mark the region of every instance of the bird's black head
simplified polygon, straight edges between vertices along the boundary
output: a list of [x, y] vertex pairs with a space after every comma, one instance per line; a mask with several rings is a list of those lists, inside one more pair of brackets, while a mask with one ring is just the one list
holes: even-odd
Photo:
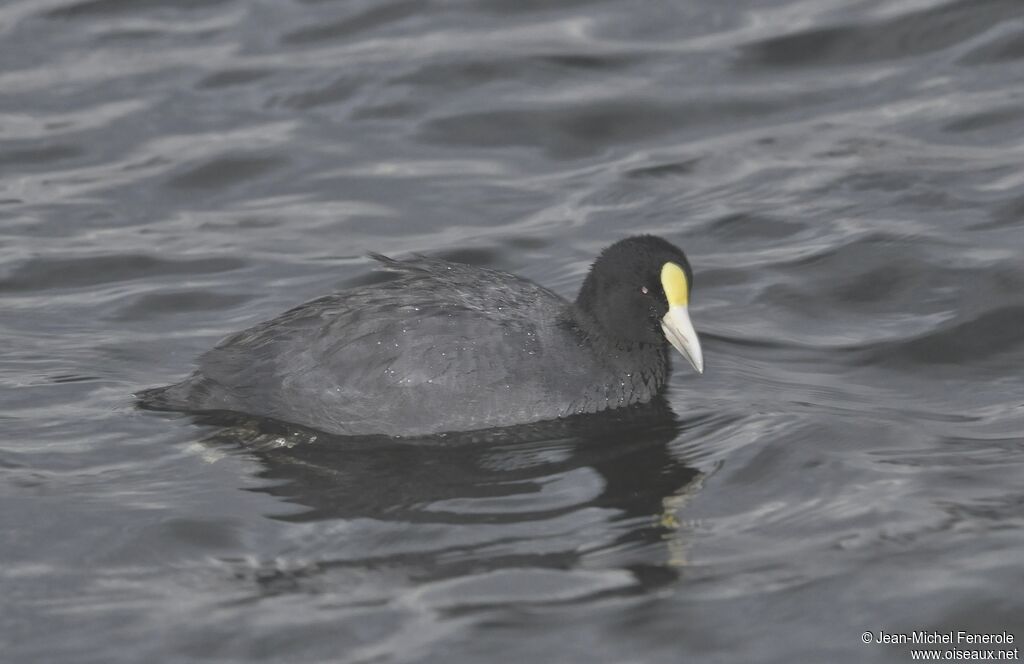
[[665, 240], [655, 236], [645, 235], [627, 238], [609, 246], [597, 257], [581, 287], [576, 303], [580, 310], [599, 325], [602, 333], [616, 342], [658, 344], [669, 342], [683, 353], [700, 372], [703, 367], [700, 347], [686, 312], [693, 281], [692, 270], [683, 251]]

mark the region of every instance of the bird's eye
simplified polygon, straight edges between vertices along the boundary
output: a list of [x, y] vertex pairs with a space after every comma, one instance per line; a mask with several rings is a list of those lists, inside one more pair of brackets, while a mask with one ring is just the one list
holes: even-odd
[[648, 294], [649, 291], [647, 287], [646, 286], [642, 286], [641, 289], [642, 294]]

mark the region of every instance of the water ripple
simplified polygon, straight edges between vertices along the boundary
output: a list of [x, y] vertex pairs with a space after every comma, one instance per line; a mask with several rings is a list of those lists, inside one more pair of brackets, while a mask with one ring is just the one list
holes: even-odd
[[[1024, 428], [1022, 222], [1024, 215], [1023, 23], [1018, 0], [650, 2], [417, 1], [12, 0], [0, 6], [0, 359], [0, 494], [4, 593], [0, 638], [18, 661], [526, 661], [862, 661], [864, 629], [1020, 629], [1020, 603], [1012, 595], [1023, 537], [1020, 453]], [[705, 348], [707, 372], [699, 378], [677, 366], [665, 399], [642, 413], [615, 413], [610, 419], [413, 441], [340, 441], [266, 422], [155, 416], [134, 410], [132, 392], [181, 378], [217, 339], [333, 289], [380, 281], [366, 252], [431, 255], [517, 272], [572, 298], [597, 250], [630, 233], [657, 233], [685, 247], [696, 271], [691, 311]]]

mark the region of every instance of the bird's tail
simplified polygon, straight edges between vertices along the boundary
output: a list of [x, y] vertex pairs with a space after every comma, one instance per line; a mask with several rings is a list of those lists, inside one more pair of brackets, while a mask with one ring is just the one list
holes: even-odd
[[149, 410], [166, 411], [174, 411], [181, 410], [185, 405], [183, 397], [183, 384], [179, 384], [142, 390], [134, 394], [136, 405], [141, 408]]

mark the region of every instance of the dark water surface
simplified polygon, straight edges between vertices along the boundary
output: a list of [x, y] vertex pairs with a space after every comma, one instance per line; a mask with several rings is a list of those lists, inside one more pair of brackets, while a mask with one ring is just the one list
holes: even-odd
[[[695, 2], [372, 1], [6, 0], [0, 10], [0, 659], [12, 662], [442, 662], [911, 661], [907, 646], [862, 645], [863, 631], [962, 630], [1024, 634], [1024, 6], [1019, 0], [735, 0]], [[638, 230], [660, 234], [686, 248], [697, 274], [692, 314], [704, 342], [707, 371], [699, 378], [678, 361], [664, 408], [602, 422], [430, 441], [341, 441], [137, 412], [130, 393], [183, 378], [195, 356], [225, 335], [332, 289], [373, 279], [366, 252], [425, 253], [518, 272], [571, 297], [597, 249]]]

